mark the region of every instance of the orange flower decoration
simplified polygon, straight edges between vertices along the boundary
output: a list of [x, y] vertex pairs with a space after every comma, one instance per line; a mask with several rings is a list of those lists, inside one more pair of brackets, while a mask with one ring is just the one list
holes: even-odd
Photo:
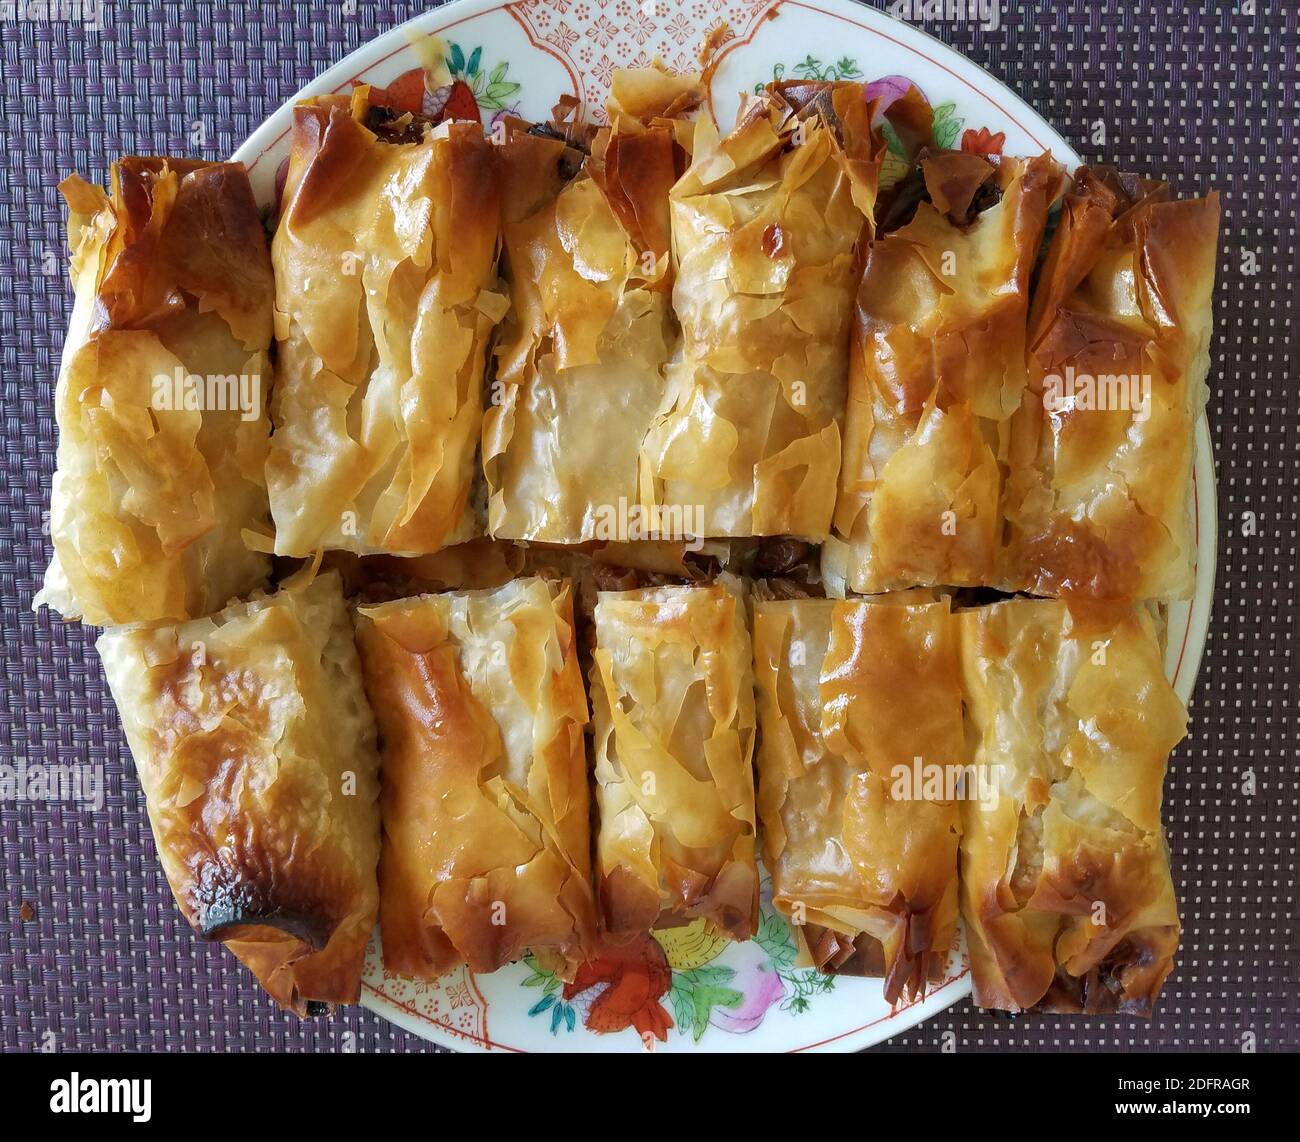
[[963, 134], [961, 142], [961, 150], [965, 152], [986, 155], [1001, 155], [1005, 139], [1005, 134], [1001, 132], [992, 135], [986, 128], [981, 127], [978, 131], [968, 128]]
[[590, 1030], [603, 1033], [620, 1031], [632, 1026], [643, 1038], [649, 1033], [660, 1041], [666, 1041], [668, 1029], [673, 1026], [672, 1016], [657, 1002], [668, 992], [671, 985], [671, 971], [661, 946], [647, 934], [626, 945], [611, 945], [603, 948], [598, 958], [580, 966], [573, 982], [565, 985], [563, 995], [566, 1000], [602, 982], [610, 985], [595, 1001], [585, 1022]]

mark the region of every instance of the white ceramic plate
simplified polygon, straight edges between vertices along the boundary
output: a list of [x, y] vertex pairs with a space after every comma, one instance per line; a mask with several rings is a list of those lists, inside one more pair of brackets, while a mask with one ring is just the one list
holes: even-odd
[[[331, 68], [296, 97], [349, 90], [358, 81], [384, 87], [422, 63], [411, 43], [435, 34], [447, 42], [457, 99], [472, 95], [486, 124], [504, 112], [541, 120], [564, 93], [582, 99], [589, 115], [599, 119], [613, 68], [646, 65], [657, 55], [676, 71], [692, 69], [703, 36], [724, 20], [732, 33], [713, 78], [711, 104], [720, 123], [733, 122], [739, 93], [779, 76], [876, 80], [896, 75], [916, 83], [934, 106], [944, 145], [980, 148], [998, 143], [1007, 154], [1033, 154], [1047, 148], [1072, 169], [1081, 161], [1066, 141], [1011, 91], [957, 53], [912, 27], [847, 0], [457, 0], [385, 33]], [[857, 1050], [905, 1030], [970, 993], [965, 960], [955, 954], [945, 981], [919, 1003], [889, 1007], [879, 981], [826, 977], [794, 965], [790, 932], [765, 902], [759, 938], [740, 946], [711, 939], [697, 926], [662, 935], [618, 962], [602, 961], [569, 986], [523, 963], [480, 977], [462, 969], [432, 984], [389, 976], [374, 945], [367, 960], [363, 1004], [425, 1039], [462, 1049], [608, 1051], [670, 1050], [761, 1051]], [[1213, 586], [1216, 516], [1210, 437], [1203, 419], [1196, 430], [1195, 509], [1199, 561], [1194, 601], [1171, 608], [1167, 670], [1180, 695], [1189, 700], [1206, 638]], [[291, 104], [284, 105], [233, 156], [248, 166], [261, 202], [273, 199], [276, 170], [287, 155]]]

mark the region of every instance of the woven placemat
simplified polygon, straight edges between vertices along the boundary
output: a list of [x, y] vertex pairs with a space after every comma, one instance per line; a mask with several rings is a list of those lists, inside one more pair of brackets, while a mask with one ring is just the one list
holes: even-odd
[[[141, 795], [87, 632], [29, 609], [49, 554], [43, 521], [56, 452], [51, 395], [70, 299], [64, 268], [64, 215], [55, 185], [73, 169], [100, 181], [111, 158], [125, 152], [227, 156], [291, 93], [359, 45], [432, 4], [263, 1], [106, 3], [102, 32], [71, 22], [2, 20], [4, 177], [0, 189], [0, 382], [3, 386], [3, 487], [0, 491], [0, 740], [4, 761], [91, 763], [104, 772], [103, 809], [0, 802], [0, 1046], [7, 1050], [337, 1050], [349, 1031], [360, 1050], [436, 1050], [359, 1008], [308, 1023], [280, 1013], [223, 950], [194, 940], [178, 914], [153, 854]], [[1239, 1049], [1250, 1035], [1261, 1051], [1300, 1048], [1300, 942], [1296, 921], [1297, 773], [1295, 511], [1292, 495], [1300, 457], [1295, 218], [1300, 15], [1292, 4], [1268, 3], [1002, 3], [998, 30], [985, 32], [976, 20], [919, 23], [1006, 82], [1061, 130], [1083, 155], [1171, 179], [1184, 193], [1223, 192], [1223, 232], [1210, 415], [1218, 470], [1221, 535], [1214, 620], [1193, 708], [1191, 735], [1173, 757], [1165, 814], [1186, 927], [1178, 963], [1153, 1021], [990, 1017], [964, 1003], [876, 1049]], [[190, 128], [205, 123], [205, 146], [196, 149]]]

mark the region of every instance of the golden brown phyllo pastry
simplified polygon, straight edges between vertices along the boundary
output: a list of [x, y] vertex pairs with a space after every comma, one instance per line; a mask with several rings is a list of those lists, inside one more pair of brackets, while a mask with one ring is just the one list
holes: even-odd
[[883, 141], [873, 128], [862, 85], [848, 83], [773, 84], [742, 108], [736, 129], [720, 140], [708, 116], [695, 120], [691, 165], [671, 192], [672, 241], [678, 265], [673, 300], [684, 343], [667, 370], [667, 390], [660, 414], [646, 439], [642, 473], [642, 502], [702, 512], [704, 536], [790, 535], [819, 539], [829, 532], [840, 459], [849, 322], [859, 241], [869, 234]]
[[1029, 325], [1029, 386], [1014, 422], [1006, 511], [1009, 542], [1001, 575], [1007, 589], [1102, 599], [1184, 598], [1192, 593], [1196, 549], [1191, 497], [1195, 423], [1205, 404], [1219, 216], [1218, 196], [1170, 202], [1167, 187], [1102, 168], [1083, 168], [1066, 202], [1037, 285]]
[[595, 611], [595, 651], [591, 674], [596, 788], [599, 822], [596, 877], [605, 930], [614, 940], [703, 917], [721, 934], [743, 941], [755, 933], [759, 881], [755, 862], [755, 813], [752, 762], [755, 728], [751, 654], [742, 601], [729, 581], [706, 586], [662, 587], [600, 593]]
[[359, 88], [351, 98], [330, 95], [296, 105], [283, 209], [272, 247], [276, 278], [277, 385], [272, 407], [274, 432], [267, 472], [278, 554], [304, 556], [322, 548], [421, 555], [469, 537], [476, 530], [471, 504], [482, 412], [487, 336], [505, 309], [505, 298], [494, 291], [499, 200], [496, 158], [478, 123], [448, 122], [434, 128], [412, 117], [368, 105], [368, 88]]
[[662, 526], [638, 509], [641, 447], [664, 398], [663, 369], [679, 339], [672, 311], [668, 194], [685, 160], [675, 140], [673, 117], [693, 108], [701, 97], [696, 76], [677, 78], [656, 70], [615, 73], [609, 107], [611, 127], [593, 133], [567, 121], [540, 130], [512, 124], [502, 147], [505, 269], [513, 302], [497, 350], [498, 364], [485, 417], [483, 455], [489, 490], [489, 528], [494, 536], [565, 543], [640, 537], [639, 532], [684, 530], [673, 520]]
[[273, 291], [269, 254], [259, 212], [242, 165], [134, 156], [113, 164], [111, 195], [73, 175], [60, 186], [68, 202], [75, 300], [56, 390], [55, 410], [60, 436], [50, 506], [54, 557], [36, 602], [97, 625], [196, 618], [265, 583], [270, 561], [246, 548], [242, 531], [269, 531], [263, 469], [267, 448]]
[[381, 933], [385, 966], [404, 975], [432, 979], [462, 962], [479, 972], [491, 971], [530, 952], [566, 976], [594, 950], [595, 910], [590, 878], [589, 795], [583, 731], [588, 711], [577, 657], [569, 585], [534, 577], [512, 581], [497, 590], [407, 598], [359, 610], [358, 637], [368, 693], [379, 722], [382, 744]]
[[964, 686], [975, 747], [973, 761], [996, 789], [995, 805], [963, 801], [962, 901], [976, 1001], [982, 1007], [1148, 1015], [1172, 964], [1181, 932], [1159, 812], [1167, 756], [1186, 731], [1186, 711], [1163, 674], [1160, 649], [1147, 611], [1125, 605], [1072, 610], [1064, 601], [1020, 599], [961, 613]]
[[819, 969], [884, 977], [887, 1001], [920, 994], [928, 981], [940, 979], [956, 941], [959, 814], [954, 795], [967, 788], [957, 627], [947, 602], [755, 599], [752, 621], [761, 732], [758, 802], [775, 908], [792, 922], [803, 952]]
[[379, 844], [378, 771], [374, 723], [363, 692], [353, 636], [337, 576], [330, 575], [186, 624], [106, 632], [96, 644], [140, 775], [160, 860], [184, 917], [202, 937], [221, 941], [250, 968], [274, 999], [300, 1014], [316, 1014], [323, 1005], [357, 1002], [365, 948], [376, 917]]
[[1046, 154], [1033, 159], [1002, 158], [997, 162], [965, 152], [923, 152], [914, 172], [893, 194], [891, 229], [870, 243], [858, 291], [850, 361], [844, 456], [835, 521], [836, 534], [846, 542], [847, 586], [858, 592], [877, 592], [919, 585], [986, 585], [993, 581], [1001, 532], [1000, 499], [1010, 417], [1018, 409], [1025, 384], [1025, 331], [1031, 274], [1051, 206], [1061, 187], [1063, 169]]

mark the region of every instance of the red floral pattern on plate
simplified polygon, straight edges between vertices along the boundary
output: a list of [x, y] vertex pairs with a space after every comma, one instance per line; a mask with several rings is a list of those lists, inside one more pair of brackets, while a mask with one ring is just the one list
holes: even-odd
[[526, 32], [530, 41], [564, 63], [592, 121], [604, 122], [604, 105], [614, 67], [645, 67], [656, 56], [678, 74], [697, 67], [697, 55], [708, 34], [725, 22], [729, 31], [724, 52], [752, 38], [763, 20], [782, 0], [703, 0], [690, 4], [671, 4], [656, 0], [526, 0], [506, 5], [507, 10]]

